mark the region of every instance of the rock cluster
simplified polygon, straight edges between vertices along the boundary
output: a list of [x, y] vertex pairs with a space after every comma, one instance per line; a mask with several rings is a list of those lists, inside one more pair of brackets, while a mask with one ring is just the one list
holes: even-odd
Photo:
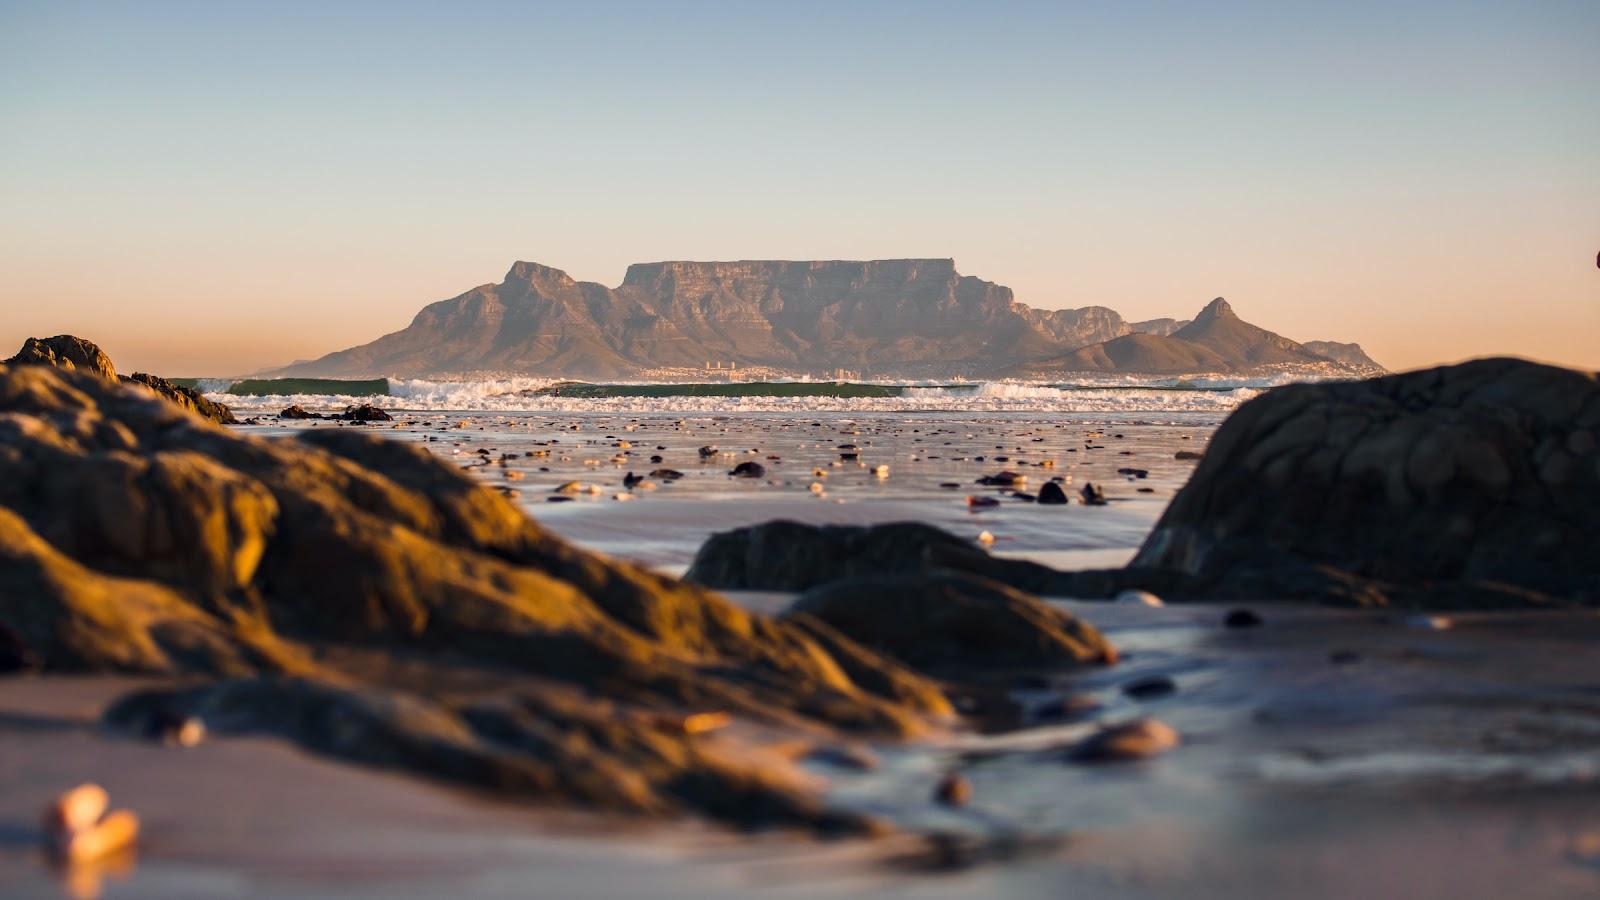
[[59, 335], [51, 338], [29, 338], [17, 354], [4, 363], [8, 366], [38, 365], [74, 371], [89, 372], [107, 380], [139, 385], [188, 410], [220, 424], [237, 424], [234, 416], [226, 406], [208, 399], [194, 389], [174, 384], [166, 379], [144, 373], [136, 373], [131, 376], [118, 376], [112, 361], [97, 345], [85, 339], [70, 335]]
[[[727, 750], [712, 726], [730, 714], [812, 734], [913, 735], [954, 714], [943, 685], [901, 660], [868, 645], [892, 646], [872, 624], [835, 618], [820, 599], [811, 614], [773, 619], [748, 612], [707, 590], [572, 547], [527, 518], [513, 503], [423, 449], [346, 429], [313, 430], [274, 440], [238, 435], [145, 392], [131, 391], [96, 374], [38, 366], [0, 367], [0, 626], [51, 670], [211, 676], [213, 683], [133, 697], [109, 714], [111, 724], [149, 735], [155, 722], [200, 718], [214, 732], [279, 734], [318, 752], [506, 790], [509, 794], [647, 814], [692, 810], [743, 826], [792, 825], [824, 831], [872, 828], [868, 820], [831, 812], [779, 767]], [[1057, 616], [1044, 620], [1056, 665], [1106, 659], [1099, 636], [1083, 624]], [[1035, 610], [1014, 605], [1007, 627], [1025, 631]]]

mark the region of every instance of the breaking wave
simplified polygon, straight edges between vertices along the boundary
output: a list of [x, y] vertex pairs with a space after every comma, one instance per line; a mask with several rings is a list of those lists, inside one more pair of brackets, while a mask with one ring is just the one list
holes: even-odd
[[216, 398], [244, 412], [274, 412], [293, 402], [314, 409], [336, 409], [352, 403], [367, 402], [393, 409], [433, 411], [661, 413], [711, 413], [752, 412], [781, 413], [939, 411], [1067, 413], [1076, 412], [1186, 412], [1223, 414], [1281, 381], [1277, 379], [1205, 378], [1140, 378], [1123, 376], [1071, 383], [1050, 383], [1002, 381], [933, 383], [773, 381], [761, 382], [664, 383], [658, 382], [596, 384], [529, 377], [452, 381], [389, 379], [387, 396], [361, 396], [335, 393], [244, 396], [226, 394], [224, 383], [206, 384]]

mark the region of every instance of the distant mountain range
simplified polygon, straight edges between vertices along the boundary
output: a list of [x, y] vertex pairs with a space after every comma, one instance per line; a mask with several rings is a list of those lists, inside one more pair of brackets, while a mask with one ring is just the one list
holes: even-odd
[[408, 327], [359, 346], [265, 374], [298, 377], [430, 377], [512, 373], [595, 379], [661, 374], [688, 375], [714, 364], [796, 373], [825, 373], [844, 368], [863, 375], [925, 377], [1053, 376], [1081, 372], [1156, 374], [1231, 373], [1296, 368], [1332, 373], [1382, 371], [1356, 345], [1325, 342], [1302, 345], [1245, 323], [1219, 298], [1190, 323], [1165, 318], [1130, 324], [1106, 306], [1042, 311], [1018, 302], [1007, 287], [958, 273], [951, 258], [871, 261], [664, 262], [632, 265], [618, 288], [576, 281], [557, 268], [517, 261], [500, 284], [487, 284], [423, 308]]

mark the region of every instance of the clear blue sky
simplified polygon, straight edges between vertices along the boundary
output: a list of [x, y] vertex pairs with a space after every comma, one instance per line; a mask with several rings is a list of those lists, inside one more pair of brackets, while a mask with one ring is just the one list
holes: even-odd
[[1033, 306], [1110, 305], [1132, 318], [1188, 314], [1222, 294], [1247, 318], [1296, 338], [1356, 340], [1394, 367], [1504, 351], [1600, 368], [1600, 2], [1537, 3], [675, 4], [0, 3], [0, 345], [33, 333], [71, 331], [103, 341], [122, 364], [181, 374], [242, 372], [351, 345], [403, 326], [421, 305], [499, 278], [514, 259], [532, 259], [614, 285], [629, 262], [661, 259], [955, 257], [961, 271], [1004, 283]]

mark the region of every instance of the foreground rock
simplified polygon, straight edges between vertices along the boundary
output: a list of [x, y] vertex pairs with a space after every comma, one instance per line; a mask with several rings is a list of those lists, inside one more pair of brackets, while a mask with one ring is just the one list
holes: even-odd
[[178, 385], [158, 376], [140, 373], [129, 376], [118, 376], [110, 358], [93, 342], [71, 335], [60, 335], [46, 339], [28, 338], [20, 352], [4, 363], [9, 366], [37, 365], [73, 371], [89, 372], [111, 381], [138, 385], [189, 411], [220, 424], [238, 424], [228, 406], [210, 400], [194, 389]]
[[[275, 733], [320, 752], [476, 785], [511, 785], [518, 795], [645, 813], [695, 811], [743, 825], [789, 824], [819, 830], [865, 830], [871, 823], [830, 813], [807, 789], [755, 755], [728, 751], [730, 738], [705, 725], [732, 715], [805, 734], [910, 736], [953, 714], [945, 689], [908, 662], [925, 658], [843, 617], [848, 629], [901, 651], [890, 658], [829, 623], [826, 603], [815, 614], [774, 619], [748, 613], [705, 589], [581, 551], [548, 533], [506, 500], [420, 448], [341, 429], [314, 430], [272, 441], [235, 434], [154, 396], [87, 373], [40, 366], [0, 367], [0, 627], [53, 671], [105, 671], [222, 678], [217, 682], [129, 701], [111, 721], [145, 735], [162, 722], [199, 718], [219, 733]], [[1097, 653], [1099, 635], [1025, 608], [999, 620], [1027, 659], [1029, 615], [1050, 644], [1072, 638]], [[969, 599], [953, 601], [948, 625], [959, 620]], [[1078, 659], [1062, 645], [1050, 659]]]
[[1271, 594], [1280, 588], [1320, 584], [1329, 599], [1423, 607], [1536, 605], [1560, 602], [1600, 604], [1600, 553], [1594, 552], [1600, 522], [1600, 385], [1594, 375], [1511, 359], [1494, 359], [1358, 382], [1286, 386], [1247, 402], [1221, 426], [1189, 483], [1179, 492], [1132, 564], [1178, 572], [1193, 582], [1192, 591], [1210, 595]]

